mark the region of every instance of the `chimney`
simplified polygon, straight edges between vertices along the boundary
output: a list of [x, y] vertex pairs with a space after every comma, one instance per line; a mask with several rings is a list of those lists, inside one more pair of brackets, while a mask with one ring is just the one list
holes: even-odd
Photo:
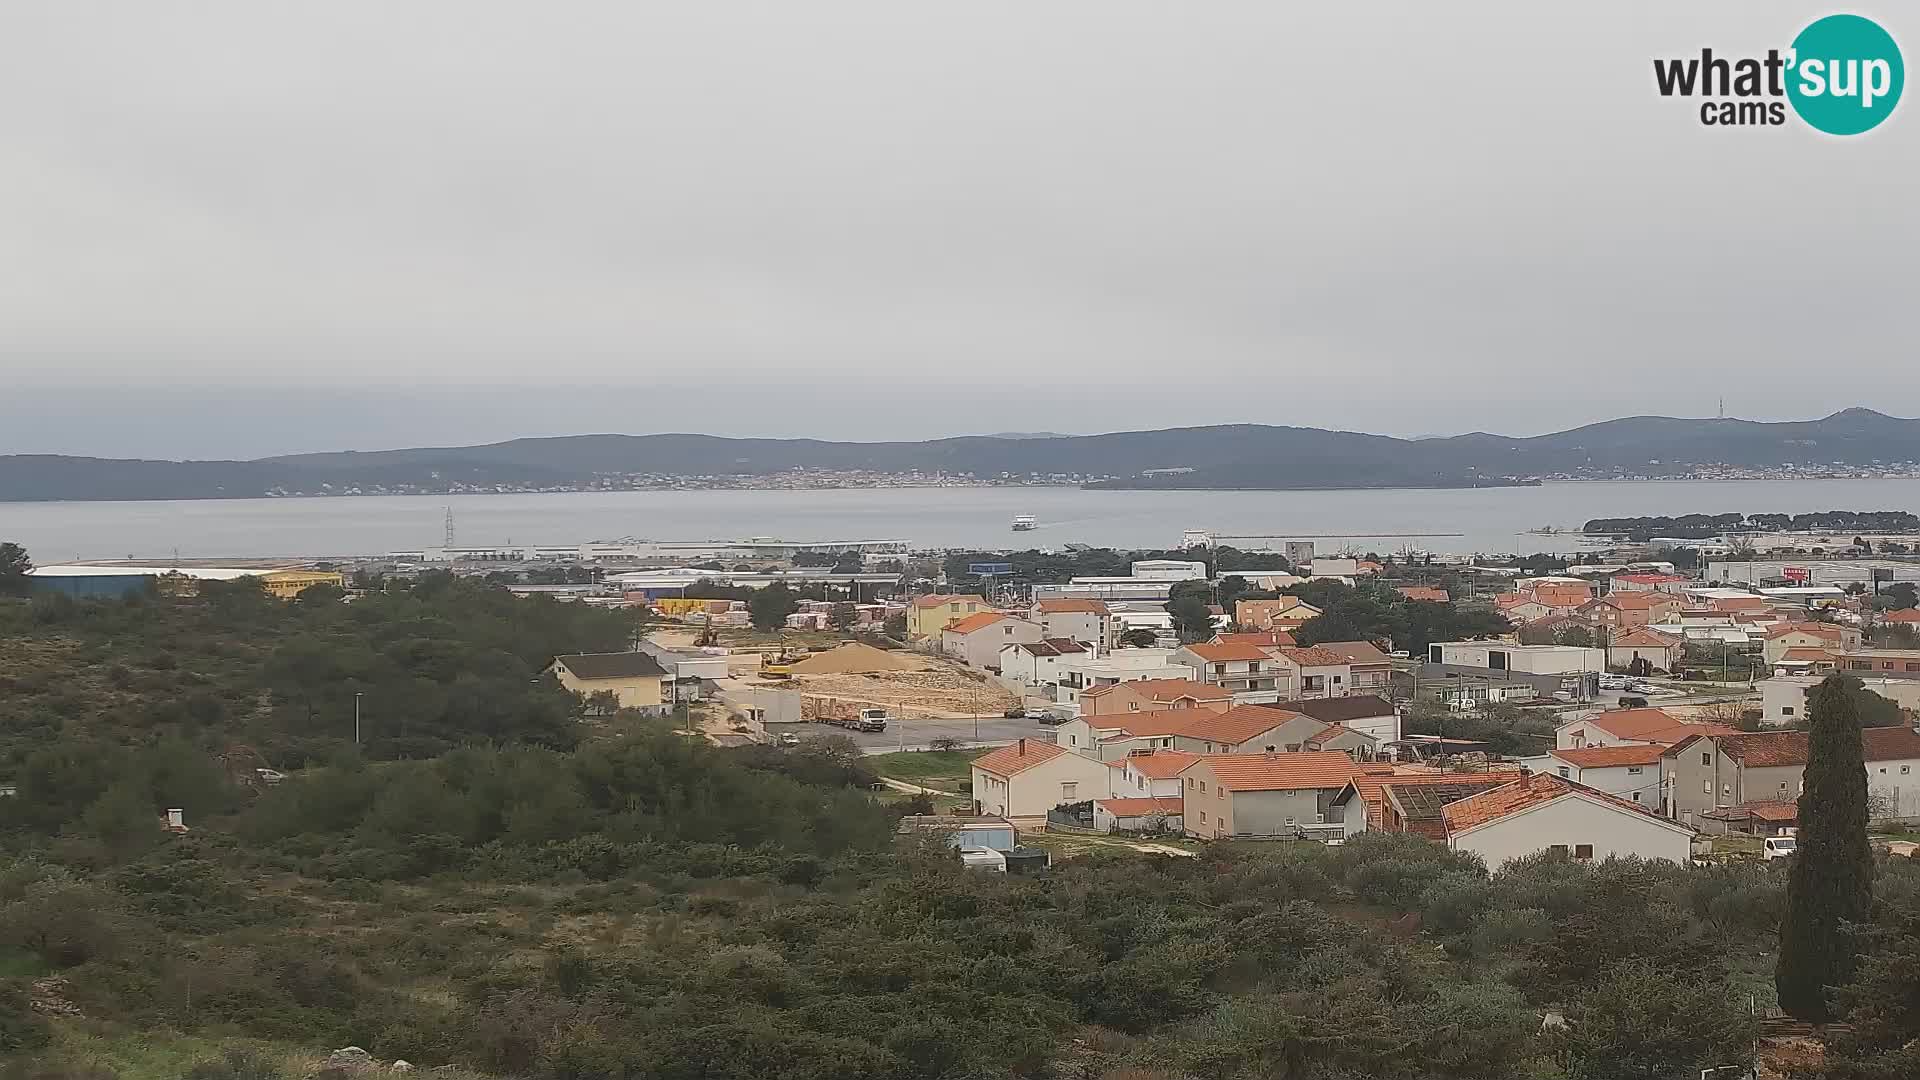
[[1024, 756], [1026, 751], [1026, 745], [1027, 741], [1025, 737], [1023, 737], [1018, 740], [1018, 745], [1017, 752], [1018, 756]]

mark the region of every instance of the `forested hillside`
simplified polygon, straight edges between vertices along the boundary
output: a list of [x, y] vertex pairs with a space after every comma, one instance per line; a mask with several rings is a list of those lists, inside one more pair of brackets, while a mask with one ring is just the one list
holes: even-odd
[[[1539, 856], [1494, 872], [1420, 838], [1366, 835], [1343, 847], [1215, 844], [1194, 858], [1119, 854], [1073, 859], [1035, 878], [962, 872], [945, 848], [895, 842], [899, 805], [871, 791], [865, 762], [848, 743], [721, 751], [657, 727], [614, 738], [572, 719], [570, 700], [532, 675], [550, 648], [617, 644], [628, 628], [587, 610], [529, 603], [477, 585], [430, 579], [346, 605], [318, 594], [288, 608], [220, 589], [198, 599], [69, 606], [0, 601], [8, 753], [21, 783], [0, 824], [0, 1053], [15, 1075], [43, 1080], [277, 1080], [310, 1075], [329, 1050], [350, 1044], [448, 1076], [653, 1080], [1035, 1077], [1079, 1080], [1670, 1077], [1747, 1059], [1755, 1033], [1752, 1008], [1769, 1004], [1784, 874], [1758, 864], [1710, 869]], [[1878, 1005], [1913, 992], [1911, 966], [1870, 963], [1851, 989], [1857, 1028], [1836, 1076], [1897, 1077], [1920, 1018]], [[1888, 859], [1878, 875], [1880, 956], [1920, 955], [1920, 872]], [[259, 792], [233, 783], [217, 756], [242, 736], [269, 751], [292, 775]], [[352, 754], [342, 680], [408, 703]], [[191, 805], [185, 835], [160, 828], [161, 808]], [[1571, 1025], [1541, 1030], [1548, 1009]]]

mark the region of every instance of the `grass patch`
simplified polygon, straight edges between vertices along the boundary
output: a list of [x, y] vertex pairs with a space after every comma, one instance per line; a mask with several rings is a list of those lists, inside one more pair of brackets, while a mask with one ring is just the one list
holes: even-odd
[[879, 774], [898, 780], [930, 786], [938, 786], [928, 781], [948, 780], [965, 781], [971, 780], [971, 762], [988, 751], [985, 747], [945, 751], [907, 751], [871, 756], [866, 760]]
[[55, 1024], [53, 1042], [41, 1056], [48, 1062], [58, 1062], [72, 1069], [100, 1070], [121, 1080], [178, 1080], [200, 1063], [221, 1060], [229, 1050], [251, 1049], [270, 1059], [282, 1062], [285, 1075], [300, 1076], [309, 1073], [316, 1059], [315, 1052], [246, 1039], [196, 1037], [165, 1030], [105, 1035], [88, 1032], [73, 1024]]

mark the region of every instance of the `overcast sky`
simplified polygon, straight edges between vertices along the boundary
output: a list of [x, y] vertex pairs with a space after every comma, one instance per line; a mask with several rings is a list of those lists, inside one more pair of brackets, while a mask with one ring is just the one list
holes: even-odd
[[[1444, 4], [798, 2], [45, 3], [9, 5], [0, 51], [0, 451], [201, 457], [487, 441], [533, 434], [674, 431], [876, 439], [1017, 430], [1079, 432], [1246, 421], [1416, 434], [1487, 430], [1526, 435], [1624, 414], [1713, 415], [1803, 419], [1855, 404], [1920, 415], [1915, 302], [1920, 100], [1865, 137], [1830, 139], [1801, 126], [1716, 130], [1653, 90], [1653, 56], [1764, 53], [1831, 8], [1808, 3]], [[1920, 60], [1920, 12], [1877, 2], [1848, 9], [1877, 18]]]

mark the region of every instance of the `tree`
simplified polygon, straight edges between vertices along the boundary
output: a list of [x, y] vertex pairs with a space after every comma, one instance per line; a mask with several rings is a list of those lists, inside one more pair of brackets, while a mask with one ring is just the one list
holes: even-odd
[[1701, 978], [1697, 973], [1677, 972], [1643, 957], [1632, 957], [1608, 969], [1582, 991], [1569, 1010], [1570, 1026], [1556, 1037], [1568, 1056], [1571, 1076], [1631, 1080], [1661, 1080], [1711, 1067], [1749, 1063], [1756, 1035], [1752, 1018], [1726, 985]]
[[1153, 647], [1157, 639], [1155, 634], [1150, 630], [1143, 628], [1129, 629], [1118, 637], [1118, 645], [1136, 648], [1149, 648]]
[[1213, 636], [1214, 630], [1209, 603], [1210, 589], [1205, 582], [1189, 581], [1177, 583], [1171, 590], [1166, 610], [1173, 617], [1175, 628], [1183, 642], [1195, 642], [1207, 640]]
[[784, 627], [787, 617], [798, 609], [798, 599], [781, 580], [755, 590], [747, 600], [751, 622], [756, 629], [766, 633]]
[[907, 638], [908, 632], [907, 618], [905, 611], [898, 611], [889, 615], [884, 624], [884, 631], [887, 636], [896, 640], [903, 641]]
[[26, 595], [29, 583], [28, 572], [34, 567], [23, 546], [12, 542], [0, 543], [0, 595]]
[[1828, 989], [1849, 982], [1857, 960], [1844, 924], [1864, 922], [1869, 914], [1874, 865], [1866, 831], [1868, 818], [1867, 791], [1857, 693], [1862, 687], [1858, 679], [1836, 674], [1823, 680], [1808, 697], [1809, 755], [1798, 805], [1798, 843], [1789, 874], [1775, 983], [1781, 1007], [1792, 1016], [1819, 1023], [1830, 1019]]
[[851, 603], [837, 603], [832, 606], [829, 615], [829, 624], [833, 629], [843, 632], [849, 631], [855, 624], [858, 618], [858, 612], [856, 606]]
[[1900, 581], [1892, 584], [1881, 590], [1881, 595], [1892, 599], [1903, 609], [1920, 607], [1920, 587], [1909, 581]]

